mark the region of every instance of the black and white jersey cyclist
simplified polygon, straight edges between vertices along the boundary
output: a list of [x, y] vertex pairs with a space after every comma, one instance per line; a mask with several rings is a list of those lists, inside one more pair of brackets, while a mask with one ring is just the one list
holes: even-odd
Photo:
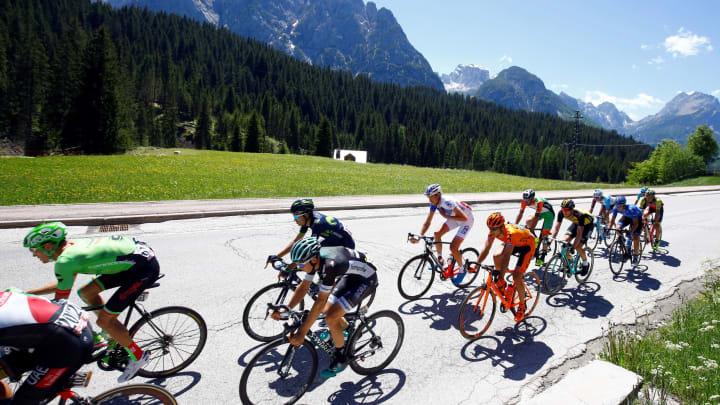
[[[300, 345], [313, 324], [322, 312], [325, 317], [336, 350], [329, 367], [321, 372], [321, 377], [328, 378], [334, 376], [346, 367], [347, 359], [343, 351], [348, 324], [344, 317], [345, 313], [352, 311], [361, 301], [372, 293], [378, 285], [377, 269], [363, 253], [343, 247], [322, 247], [316, 237], [308, 237], [294, 243], [291, 250], [291, 258], [294, 263], [307, 265], [300, 267], [307, 273], [303, 281], [296, 289], [288, 305], [291, 308], [295, 307], [305, 296], [316, 273], [320, 280], [320, 288], [318, 296], [303, 324], [288, 338], [291, 344]], [[271, 317], [277, 320], [281, 319], [280, 312], [274, 312]]]

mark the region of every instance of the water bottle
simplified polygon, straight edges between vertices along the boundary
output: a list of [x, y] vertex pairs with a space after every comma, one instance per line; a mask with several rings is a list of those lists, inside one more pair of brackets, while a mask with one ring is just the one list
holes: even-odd
[[508, 302], [509, 302], [511, 306], [513, 302], [512, 302], [514, 291], [514, 284], [508, 284], [505, 291], [505, 297]]

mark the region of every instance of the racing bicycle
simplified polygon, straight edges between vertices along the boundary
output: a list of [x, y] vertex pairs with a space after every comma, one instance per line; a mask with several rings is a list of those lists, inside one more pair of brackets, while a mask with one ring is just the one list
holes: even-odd
[[553, 295], [560, 291], [570, 277], [574, 275], [578, 284], [584, 284], [589, 278], [594, 266], [594, 256], [588, 247], [583, 248], [589, 261], [589, 268], [585, 274], [581, 274], [581, 266], [580, 255], [575, 252], [570, 242], [558, 240], [557, 242], [561, 245], [560, 251], [553, 256], [542, 268], [543, 272], [543, 282], [544, 292], [549, 295]]

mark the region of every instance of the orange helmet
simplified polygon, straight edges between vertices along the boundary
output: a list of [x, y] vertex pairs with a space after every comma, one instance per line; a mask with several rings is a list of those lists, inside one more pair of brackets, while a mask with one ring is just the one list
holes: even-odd
[[486, 223], [489, 228], [495, 228], [504, 225], [505, 221], [504, 217], [503, 216], [500, 212], [494, 212], [488, 216]]

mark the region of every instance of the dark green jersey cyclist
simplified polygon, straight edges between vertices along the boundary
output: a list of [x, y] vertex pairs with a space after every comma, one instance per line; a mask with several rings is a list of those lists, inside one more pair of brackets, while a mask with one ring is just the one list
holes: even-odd
[[[80, 298], [90, 306], [102, 306], [102, 310], [97, 311], [97, 324], [129, 352], [131, 360], [118, 381], [123, 382], [131, 378], [148, 360], [150, 355], [149, 351], [144, 352], [131, 338], [126, 327], [117, 320], [117, 316], [126, 308], [148, 287], [159, 277], [159, 265], [153, 250], [143, 242], [117, 235], [104, 237], [77, 239], [70, 240], [66, 238], [67, 229], [62, 222], [53, 222], [40, 225], [29, 232], [24, 239], [24, 245], [43, 263], [55, 262], [55, 276], [57, 281], [46, 286], [28, 291], [28, 293], [40, 295], [55, 293], [55, 300], [68, 298], [77, 274], [91, 274], [96, 276], [78, 291]], [[106, 303], [98, 293], [111, 288], [118, 288]]]
[[[534, 213], [527, 218], [525, 225], [533, 234], [537, 235], [534, 230], [539, 220], [543, 220], [541, 235], [545, 236], [549, 235], [555, 216], [554, 210], [552, 206], [545, 198], [537, 197], [533, 189], [528, 189], [523, 192], [521, 206], [515, 221], [516, 224], [520, 224], [522, 216], [526, 207], [535, 208]], [[542, 247], [537, 247], [538, 250], [537, 255], [536, 265], [542, 265], [546, 254], [550, 247], [546, 240]]]

